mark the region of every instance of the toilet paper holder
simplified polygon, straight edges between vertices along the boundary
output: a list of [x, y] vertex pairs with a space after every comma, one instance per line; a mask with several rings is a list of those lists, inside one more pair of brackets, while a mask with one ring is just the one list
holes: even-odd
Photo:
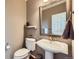
[[9, 50], [10, 48], [10, 44], [8, 43], [6, 43], [5, 47], [5, 51]]

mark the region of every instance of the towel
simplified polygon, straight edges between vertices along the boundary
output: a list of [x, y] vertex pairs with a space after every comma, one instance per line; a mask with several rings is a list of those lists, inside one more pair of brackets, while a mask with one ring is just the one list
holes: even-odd
[[64, 39], [72, 39], [73, 41], [74, 37], [74, 33], [73, 26], [71, 20], [68, 20], [67, 24], [66, 25], [65, 29], [62, 36]]

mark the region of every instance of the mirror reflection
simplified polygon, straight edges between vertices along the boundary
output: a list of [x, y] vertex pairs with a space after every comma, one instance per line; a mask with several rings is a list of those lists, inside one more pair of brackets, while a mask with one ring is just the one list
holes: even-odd
[[65, 28], [66, 22], [66, 2], [67, 1], [64, 0], [60, 1], [54, 2], [44, 6], [40, 7], [40, 14], [41, 26], [40, 24], [41, 29], [41, 31], [40, 29], [41, 34], [46, 35], [56, 35], [61, 36], [63, 33]]

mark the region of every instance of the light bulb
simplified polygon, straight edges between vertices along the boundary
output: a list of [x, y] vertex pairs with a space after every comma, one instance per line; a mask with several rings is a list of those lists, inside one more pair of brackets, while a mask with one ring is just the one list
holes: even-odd
[[43, 0], [43, 2], [48, 2], [48, 0]]

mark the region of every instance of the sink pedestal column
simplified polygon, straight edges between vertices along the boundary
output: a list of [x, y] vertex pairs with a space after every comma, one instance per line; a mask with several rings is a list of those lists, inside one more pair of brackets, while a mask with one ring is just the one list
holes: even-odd
[[45, 59], [55, 59], [52, 57], [54, 57], [52, 52], [46, 51], [45, 52]]

